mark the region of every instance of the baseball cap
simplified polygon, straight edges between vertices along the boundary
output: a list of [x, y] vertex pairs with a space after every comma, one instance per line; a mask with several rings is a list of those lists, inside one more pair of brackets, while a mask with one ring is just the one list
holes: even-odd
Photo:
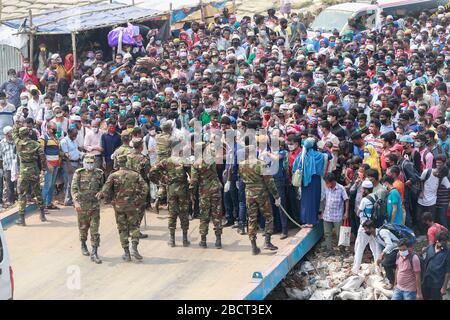
[[400, 144], [396, 144], [390, 148], [389, 151], [393, 152], [394, 151], [398, 151], [403, 152], [404, 149], [402, 145]]
[[404, 135], [406, 136], [401, 137], [400, 142], [410, 143], [414, 143], [414, 141], [412, 137], [408, 135]]

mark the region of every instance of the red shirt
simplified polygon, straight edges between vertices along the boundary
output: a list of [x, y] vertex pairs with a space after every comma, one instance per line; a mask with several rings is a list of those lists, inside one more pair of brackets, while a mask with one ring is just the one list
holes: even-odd
[[288, 158], [288, 171], [289, 181], [291, 181], [292, 175], [293, 164], [296, 158], [303, 148], [299, 147], [297, 149], [293, 151], [289, 151]]
[[436, 241], [436, 236], [439, 232], [444, 231], [448, 231], [445, 227], [437, 223], [435, 223], [430, 227], [428, 229], [427, 234], [428, 240], [430, 244], [434, 244]]

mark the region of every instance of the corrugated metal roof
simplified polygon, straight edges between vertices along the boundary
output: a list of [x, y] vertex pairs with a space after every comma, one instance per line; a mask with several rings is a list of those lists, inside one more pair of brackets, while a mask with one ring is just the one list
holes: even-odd
[[2, 20], [9, 20], [23, 17], [28, 16], [28, 10], [31, 8], [33, 15], [42, 13], [53, 10], [97, 3], [104, 1], [105, 0], [75, 0], [71, 1], [65, 0], [2, 0], [2, 8], [0, 18]]
[[[165, 14], [163, 12], [153, 9], [145, 9], [135, 6], [126, 5], [117, 3], [97, 3], [88, 5], [50, 12], [33, 17], [33, 27], [36, 33], [57, 34], [64, 34], [103, 27], [119, 25], [131, 21], [140, 21]], [[2, 22], [8, 26], [15, 29], [19, 29], [24, 21], [24, 18], [6, 21]], [[29, 21], [26, 21], [26, 28], [29, 28]]]

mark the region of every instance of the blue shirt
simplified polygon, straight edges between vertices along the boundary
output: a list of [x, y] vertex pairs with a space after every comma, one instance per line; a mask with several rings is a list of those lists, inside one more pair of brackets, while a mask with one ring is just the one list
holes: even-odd
[[278, 161], [278, 170], [273, 176], [274, 179], [286, 179], [286, 170], [285, 166], [284, 166], [287, 155], [287, 151], [285, 150], [280, 150], [278, 153], [280, 157], [280, 158]]
[[0, 88], [0, 91], [4, 91], [7, 95], [8, 99], [8, 103], [9, 102], [15, 106], [16, 108], [20, 106], [20, 96], [21, 92], [25, 89], [25, 87], [22, 80], [18, 78], [17, 78], [15, 82], [9, 80], [3, 83]]
[[[387, 199], [387, 211], [389, 222], [396, 224], [404, 224], [402, 223], [403, 221], [402, 217], [403, 215], [402, 210], [402, 206], [401, 197], [399, 191], [396, 189], [392, 189], [389, 193]], [[395, 204], [397, 205], [397, 213], [394, 221], [391, 221], [394, 203]]]
[[102, 135], [101, 140], [101, 146], [103, 149], [103, 155], [104, 159], [107, 164], [112, 164], [113, 162], [114, 161], [110, 158], [114, 152], [121, 144], [121, 138], [119, 134], [115, 133], [112, 135], [108, 133], [106, 133]]
[[364, 158], [364, 148], [360, 149], [355, 145], [354, 146], [354, 152], [353, 150], [354, 155], [361, 157], [363, 160]]
[[66, 137], [62, 139], [60, 144], [61, 150], [69, 155], [69, 160], [72, 161], [76, 161], [80, 160], [81, 156], [81, 154], [78, 148], [78, 144], [76, 140], [71, 140], [68, 135]]

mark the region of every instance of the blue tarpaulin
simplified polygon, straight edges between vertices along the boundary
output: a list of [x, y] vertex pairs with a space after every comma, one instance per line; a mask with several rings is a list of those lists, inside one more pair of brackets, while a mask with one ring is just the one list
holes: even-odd
[[[141, 22], [146, 20], [150, 20], [155, 17], [167, 15], [165, 12], [148, 8], [143, 8], [117, 3], [99, 3], [66, 9], [53, 11], [44, 14], [33, 16], [33, 24], [36, 34], [42, 33], [51, 34], [69, 34], [75, 32], [119, 25], [129, 22]], [[4, 21], [3, 24], [15, 29], [19, 29], [25, 20], [23, 19]], [[29, 21], [26, 21], [26, 27], [29, 28]]]

